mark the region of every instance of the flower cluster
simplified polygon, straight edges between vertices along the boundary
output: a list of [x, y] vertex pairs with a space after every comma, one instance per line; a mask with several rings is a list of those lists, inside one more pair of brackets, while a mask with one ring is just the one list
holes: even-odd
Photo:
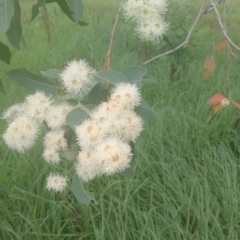
[[163, 37], [167, 29], [168, 25], [164, 20], [163, 16], [167, 9], [167, 5], [166, 0], [126, 0], [123, 7], [125, 19], [127, 20], [131, 20], [136, 22], [137, 26], [135, 30], [138, 36], [144, 41], [150, 41], [153, 43], [158, 43]]
[[[84, 181], [88, 181], [103, 174], [112, 174], [123, 170], [130, 166], [132, 154], [130, 143], [136, 140], [143, 128], [143, 124], [142, 120], [134, 110], [141, 103], [141, 95], [136, 85], [128, 83], [119, 83], [111, 90], [111, 94], [107, 102], [103, 102], [91, 112], [89, 118], [84, 121], [74, 129], [77, 143], [80, 147], [76, 151], [77, 156], [74, 165], [78, 176]], [[3, 114], [3, 118], [10, 123], [3, 136], [3, 138], [8, 147], [22, 153], [31, 148], [34, 144], [40, 131], [41, 127], [47, 126], [47, 130], [43, 140], [44, 149], [42, 156], [48, 164], [59, 164], [61, 160], [61, 154], [69, 148], [65, 137], [66, 127], [66, 117], [69, 112], [76, 107], [59, 97], [55, 99], [53, 96], [47, 96], [44, 92], [38, 91], [31, 95], [27, 96], [24, 102], [20, 104], [16, 104], [7, 109]], [[95, 71], [89, 66], [84, 59], [79, 61], [73, 61], [68, 64], [60, 75], [60, 81], [67, 92], [73, 94], [73, 96], [80, 95], [87, 89], [87, 85], [91, 82], [91, 76]], [[47, 178], [47, 189], [61, 192], [67, 184], [67, 177], [52, 173]]]
[[135, 141], [139, 135], [143, 128], [142, 120], [133, 109], [140, 104], [141, 97], [137, 87], [133, 84], [125, 83], [119, 83], [112, 91], [109, 100], [100, 104], [93, 112], [90, 119], [85, 120], [83, 123], [76, 127], [76, 134], [78, 143], [81, 149], [77, 159], [76, 170], [79, 177], [84, 181], [88, 181], [103, 174], [107, 174], [109, 175], [126, 169], [129, 165], [132, 157], [131, 148], [129, 144], [130, 141]]

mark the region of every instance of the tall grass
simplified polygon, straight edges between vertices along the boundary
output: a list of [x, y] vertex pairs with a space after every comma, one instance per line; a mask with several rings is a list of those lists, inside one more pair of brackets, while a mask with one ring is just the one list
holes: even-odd
[[[41, 142], [33, 149], [22, 156], [6, 148], [1, 138], [0, 142], [0, 239], [33, 240], [49, 239], [64, 240], [80, 239], [107, 240], [119, 239], [124, 240], [178, 240], [182, 239], [201, 240], [228, 240], [239, 239], [240, 235], [239, 227], [240, 217], [239, 208], [240, 190], [239, 167], [240, 146], [239, 111], [232, 106], [224, 109], [205, 125], [206, 120], [213, 109], [205, 103], [214, 93], [219, 92], [227, 96], [228, 63], [226, 50], [216, 54], [216, 69], [208, 80], [202, 81], [203, 65], [205, 59], [211, 55], [213, 50], [212, 29], [215, 21], [212, 13], [199, 21], [198, 29], [193, 35], [188, 48], [147, 65], [148, 77], [153, 77], [158, 83], [145, 85], [142, 92], [144, 99], [156, 110], [156, 118], [154, 124], [145, 123], [145, 130], [136, 144], [134, 166], [136, 177], [128, 179], [119, 176], [103, 177], [84, 185], [88, 190], [94, 192], [99, 204], [86, 206], [76, 201], [70, 190], [60, 194], [48, 193], [45, 187], [45, 178], [51, 169], [41, 158]], [[0, 73], [7, 95], [1, 95], [0, 108], [5, 109], [11, 104], [22, 101], [27, 91], [13, 84], [4, 74], [11, 69], [25, 67], [34, 73], [51, 68], [62, 69], [63, 63], [69, 60], [85, 58], [96, 68], [100, 70], [103, 64], [111, 29], [118, 6], [114, 1], [101, 1], [85, 4], [84, 21], [91, 23], [86, 27], [79, 27], [70, 22], [58, 9], [57, 5], [52, 4], [48, 5], [49, 21], [42, 19], [41, 14], [30, 24], [29, 1], [21, 2], [23, 10], [24, 37], [25, 41], [20, 51], [13, 50], [12, 62], [10, 66], [0, 63]], [[133, 33], [133, 26], [121, 19], [115, 39], [112, 62], [112, 69], [119, 70], [141, 63], [145, 60], [169, 48], [165, 43], [155, 46], [141, 42]], [[183, 39], [197, 12], [198, 4], [170, 2], [169, 13], [165, 16], [171, 24], [168, 37], [176, 44]], [[232, 38], [239, 44], [238, 29], [239, 16], [236, 3], [229, 3], [228, 20], [228, 28]], [[231, 97], [240, 101], [238, 80], [239, 70], [237, 63], [232, 62], [231, 70]], [[217, 26], [214, 38], [216, 42], [223, 40]], [[0, 131], [4, 131], [6, 124], [1, 120]], [[50, 42], [46, 33], [48, 27], [50, 31]], [[0, 35], [2, 41], [7, 43], [6, 37]]]

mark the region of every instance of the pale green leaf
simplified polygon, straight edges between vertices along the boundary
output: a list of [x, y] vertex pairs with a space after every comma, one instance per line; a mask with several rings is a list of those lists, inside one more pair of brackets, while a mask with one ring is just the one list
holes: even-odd
[[7, 31], [6, 34], [7, 37], [12, 46], [18, 49], [20, 48], [19, 45], [21, 41], [22, 37], [22, 33], [21, 18], [21, 11], [20, 6], [18, 0], [13, 0], [14, 4], [14, 14], [11, 20], [10, 27]]
[[57, 94], [57, 90], [53, 84], [48, 80], [40, 76], [34, 74], [30, 72], [24, 68], [18, 68], [20, 69], [15, 69], [10, 71], [7, 73], [5, 74], [7, 75], [14, 81], [21, 86], [22, 86], [31, 91], [34, 92], [38, 90], [44, 91], [45, 93], [49, 95], [50, 94], [55, 95]]
[[142, 79], [143, 76], [145, 75], [146, 71], [145, 69], [137, 66], [133, 66], [131, 67], [130, 67], [126, 69], [122, 72], [127, 78], [130, 83], [134, 83], [139, 87], [141, 87]]
[[[85, 119], [89, 117], [88, 113], [84, 110], [78, 107], [69, 112], [66, 118], [66, 124], [72, 128], [84, 121]], [[96, 105], [88, 104], [87, 104], [83, 106], [88, 109], [90, 112], [94, 107], [95, 109]]]
[[98, 81], [105, 81], [110, 83], [114, 85], [115, 85], [121, 82], [128, 82], [128, 78], [127, 80], [126, 76], [119, 72], [115, 71], [105, 71], [101, 72], [98, 72], [95, 76], [95, 80]]
[[11, 20], [14, 13], [13, 1], [11, 0], [0, 0], [0, 30], [4, 31], [5, 32], [9, 29]]
[[45, 71], [40, 71], [42, 75], [43, 75], [50, 78], [59, 78], [59, 74], [61, 73], [61, 70], [53, 69], [49, 69]]
[[68, 0], [68, 4], [70, 9], [72, 12], [72, 16], [75, 22], [78, 23], [82, 16], [83, 10], [83, 5], [81, 0]]
[[85, 190], [84, 189], [81, 182], [76, 174], [73, 177], [72, 186], [72, 190], [74, 195], [77, 199], [79, 201], [84, 204], [89, 204], [91, 200], [95, 201], [95, 199], [94, 194]]
[[144, 100], [142, 100], [140, 106], [136, 107], [138, 108], [136, 109], [140, 116], [144, 119], [150, 122], [153, 122], [155, 118], [156, 113], [155, 112]]

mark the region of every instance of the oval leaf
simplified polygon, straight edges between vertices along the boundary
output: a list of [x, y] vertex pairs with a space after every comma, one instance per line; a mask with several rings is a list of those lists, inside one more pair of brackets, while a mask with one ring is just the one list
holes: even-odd
[[127, 80], [126, 76], [119, 72], [113, 71], [105, 71], [101, 72], [98, 72], [94, 77], [95, 80], [98, 81], [105, 81], [115, 85], [121, 82], [128, 82], [128, 78]]
[[234, 104], [239, 110], [240, 108], [240, 103], [238, 103], [234, 101], [231, 102]]
[[212, 72], [210, 70], [206, 70], [203, 74], [202, 78], [205, 80], [206, 79], [210, 76]]
[[61, 73], [61, 70], [53, 69], [49, 69], [45, 71], [41, 71], [41, 74], [47, 77], [52, 78], [59, 78], [59, 74]]
[[219, 103], [226, 98], [222, 95], [218, 93], [213, 96], [213, 97], [209, 99], [207, 103], [210, 105], [214, 105]]
[[74, 195], [77, 199], [78, 200], [84, 204], [89, 204], [91, 200], [95, 201], [95, 199], [94, 194], [84, 190], [84, 189], [81, 182], [80, 181], [77, 175], [75, 174], [73, 177], [72, 186], [72, 190]]
[[130, 67], [126, 69], [122, 72], [127, 78], [129, 82], [134, 83], [139, 87], [141, 87], [142, 77], [145, 75], [146, 71], [145, 69], [137, 66], [132, 66], [134, 67]]
[[[66, 124], [72, 128], [79, 124], [83, 121], [89, 116], [87, 112], [80, 108], [76, 108], [69, 112], [66, 118]], [[90, 110], [94, 109], [96, 106], [97, 105], [88, 104], [83, 106]]]
[[11, 20], [14, 13], [13, 2], [10, 0], [1, 0], [0, 3], [0, 29], [4, 32], [5, 32], [9, 29]]
[[18, 0], [13, 0], [14, 2], [14, 14], [11, 20], [10, 27], [6, 33], [7, 37], [9, 41], [12, 45], [14, 47], [17, 49], [19, 49], [19, 45], [21, 41], [22, 35], [21, 18], [21, 11], [20, 6]]
[[24, 68], [20, 68], [18, 69], [12, 70], [5, 74], [7, 75], [14, 81], [21, 86], [22, 86], [31, 91], [34, 92], [38, 90], [44, 91], [45, 93], [49, 95], [50, 94], [55, 95], [57, 94], [57, 90], [53, 84], [51, 82], [44, 78], [40, 76], [34, 74], [30, 72]]
[[72, 15], [73, 18], [76, 23], [79, 23], [77, 22], [81, 19], [83, 11], [83, 5], [81, 0], [68, 0], [69, 7], [73, 14]]
[[205, 69], [211, 71], [209, 72], [213, 72], [215, 68], [215, 64], [216, 66], [214, 56], [211, 57], [205, 60], [204, 67]]
[[140, 106], [136, 109], [140, 116], [144, 119], [150, 122], [153, 122], [155, 117], [155, 113], [156, 114], [154, 110], [143, 100], [142, 99]]
[[6, 45], [1, 42], [0, 43], [0, 60], [4, 61], [5, 63], [10, 64], [11, 54], [10, 50], [7, 45]]
[[214, 115], [224, 107], [220, 104], [218, 104], [214, 107], [213, 114]]
[[92, 88], [87, 97], [87, 101], [88, 103], [97, 104], [100, 102], [101, 94], [102, 86], [102, 82], [97, 83], [93, 88]]
[[216, 49], [215, 47], [216, 51], [220, 51], [228, 45], [228, 40], [226, 39], [217, 44]]

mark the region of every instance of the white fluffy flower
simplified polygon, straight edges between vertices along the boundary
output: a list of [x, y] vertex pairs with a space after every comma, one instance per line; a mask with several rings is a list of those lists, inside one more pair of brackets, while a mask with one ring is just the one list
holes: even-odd
[[92, 150], [93, 149], [89, 149], [79, 152], [79, 154], [77, 160], [77, 162], [75, 166], [77, 174], [79, 177], [81, 179], [86, 182], [91, 180], [100, 175], [101, 173], [102, 172], [100, 167], [98, 166], [97, 157]]
[[77, 61], [73, 61], [69, 62], [63, 71], [60, 75], [60, 80], [63, 85], [69, 93], [78, 94], [85, 91], [87, 88], [88, 90], [88, 85], [90, 81], [91, 76], [94, 72], [94, 71], [88, 64], [85, 60], [81, 60]]
[[140, 134], [143, 129], [143, 122], [142, 120], [134, 111], [130, 110], [127, 110], [123, 111], [120, 119], [119, 120], [118, 127], [119, 125], [119, 136], [123, 139], [129, 141], [135, 141], [137, 137], [139, 137]]
[[55, 130], [49, 131], [46, 135], [44, 139], [44, 147], [50, 149], [58, 151], [58, 150], [62, 150], [66, 149], [67, 145], [67, 141], [64, 137], [64, 130], [60, 129], [61, 130]]
[[226, 98], [224, 99], [219, 103], [223, 106], [221, 107], [226, 107], [230, 105], [230, 101]]
[[146, 0], [146, 4], [153, 7], [153, 8], [157, 9], [158, 13], [161, 14], [165, 13], [167, 9], [167, 4], [166, 0]]
[[123, 10], [124, 16], [126, 20], [133, 19], [133, 20], [138, 17], [139, 13], [139, 9], [143, 6], [144, 6], [144, 4], [143, 0], [128, 0], [127, 2], [126, 0], [123, 6]]
[[135, 30], [138, 36], [144, 41], [150, 41], [153, 43], [158, 43], [163, 37], [166, 32], [168, 25], [163, 19], [163, 15], [167, 10], [167, 5], [166, 0], [128, 0], [124, 3], [123, 10], [126, 21], [127, 20], [131, 19], [137, 22], [137, 26]]
[[78, 143], [81, 147], [86, 148], [92, 147], [101, 141], [103, 138], [104, 137], [103, 132], [99, 126], [95, 121], [87, 119], [81, 125], [77, 126], [75, 130], [78, 142]]
[[137, 27], [136, 30], [137, 35], [144, 41], [150, 41], [153, 43], [158, 43], [164, 36], [168, 27], [168, 25], [162, 18], [158, 18], [151, 21], [141, 21]]
[[59, 174], [55, 174], [51, 173], [47, 178], [47, 183], [46, 187], [49, 191], [53, 190], [51, 191], [59, 192], [57, 191], [61, 192], [63, 191], [67, 184], [67, 178], [63, 176], [62, 176]]
[[111, 137], [107, 138], [98, 145], [97, 145], [95, 149], [95, 153], [97, 157], [98, 163], [101, 169], [102, 169], [102, 173], [111, 174], [121, 171], [125, 169], [130, 166], [129, 165], [132, 157], [131, 149], [130, 145], [115, 137]]
[[27, 97], [26, 98], [26, 113], [29, 117], [34, 119], [38, 121], [38, 122], [42, 122], [44, 120], [45, 114], [46, 109], [49, 107], [52, 101], [51, 98], [48, 97], [42, 92], [39, 91], [34, 94], [30, 95]]
[[17, 118], [18, 117], [24, 116], [24, 115], [26, 111], [26, 104], [24, 103], [18, 104], [20, 103], [16, 104], [15, 104], [3, 112], [2, 118], [5, 119], [10, 122]]
[[5, 142], [9, 148], [14, 149], [20, 152], [23, 152], [29, 149], [34, 145], [36, 137], [38, 132], [39, 126], [33, 119], [26, 117], [18, 117], [12, 122], [10, 124], [3, 135], [3, 138]]
[[60, 158], [59, 154], [56, 149], [45, 148], [43, 153], [42, 156], [46, 161], [47, 162], [51, 164], [58, 164], [60, 162]]
[[110, 101], [113, 101], [120, 102], [118, 103], [126, 108], [133, 108], [139, 105], [141, 100], [141, 96], [139, 90], [135, 84], [126, 83], [122, 82], [122, 83], [117, 84], [113, 89], [111, 93]]
[[49, 128], [50, 127], [52, 129], [57, 129], [62, 128], [65, 124], [66, 117], [68, 113], [72, 110], [72, 106], [71, 106], [66, 102], [64, 102], [57, 105], [50, 105], [46, 112], [45, 116], [45, 120]]

